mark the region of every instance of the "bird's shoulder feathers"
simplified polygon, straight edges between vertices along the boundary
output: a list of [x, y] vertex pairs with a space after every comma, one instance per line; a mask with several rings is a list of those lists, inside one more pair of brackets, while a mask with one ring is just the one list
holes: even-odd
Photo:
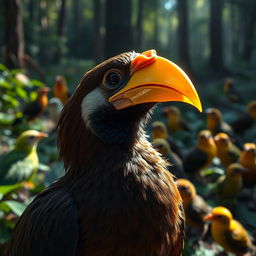
[[14, 230], [14, 234], [9, 243], [7, 251], [7, 256], [35, 256], [33, 255], [42, 256], [49, 255], [50, 256], [56, 255], [69, 256], [75, 255], [78, 238], [78, 220], [76, 207], [69, 193], [62, 189], [56, 190], [53, 186], [38, 195], [28, 207], [20, 218]]

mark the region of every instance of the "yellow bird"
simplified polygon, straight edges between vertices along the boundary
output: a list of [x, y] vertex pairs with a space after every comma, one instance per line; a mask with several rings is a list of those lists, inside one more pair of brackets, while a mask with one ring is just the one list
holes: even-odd
[[170, 165], [168, 168], [168, 169], [175, 177], [179, 178], [183, 178], [186, 176], [184, 172], [182, 161], [176, 153], [172, 151], [169, 144], [167, 140], [165, 139], [158, 138], [153, 140], [152, 143], [155, 149], [160, 153], [161, 153], [164, 158], [167, 159], [170, 164]]
[[238, 221], [234, 220], [231, 212], [225, 207], [220, 206], [213, 209], [211, 213], [207, 215], [204, 219], [205, 221], [209, 221], [212, 223], [211, 228], [211, 233], [213, 238], [215, 242], [222, 246], [226, 252], [230, 252], [236, 254], [237, 256], [241, 256], [248, 252], [255, 252], [255, 248], [253, 245], [249, 235], [245, 229]]
[[184, 158], [183, 162], [183, 166], [185, 171], [185, 173], [194, 175], [200, 173], [201, 170], [207, 167], [211, 164], [213, 159], [217, 154], [217, 148], [211, 133], [209, 130], [204, 130], [199, 133], [198, 138], [197, 145], [190, 150]]
[[244, 148], [241, 154], [239, 161], [244, 167], [248, 169], [248, 171], [244, 172], [243, 175], [243, 181], [246, 187], [247, 186], [254, 186], [256, 183], [256, 145], [253, 143], [245, 143], [244, 146]]
[[193, 227], [200, 231], [201, 237], [205, 234], [207, 230], [207, 226], [203, 219], [205, 216], [211, 212], [211, 208], [205, 201], [201, 196], [197, 195], [196, 189], [195, 187], [189, 180], [185, 179], [178, 179], [175, 181], [183, 201], [183, 206], [185, 213], [186, 220], [186, 224], [190, 227]]
[[238, 163], [234, 163], [230, 165], [229, 164], [226, 175], [221, 176], [218, 180], [217, 182], [218, 184], [217, 189], [218, 195], [220, 199], [233, 199], [241, 192], [243, 185], [242, 175], [247, 169], [240, 164]]
[[182, 154], [182, 153], [179, 147], [173, 139], [169, 136], [168, 131], [166, 126], [163, 122], [159, 121], [154, 121], [152, 125], [152, 139], [166, 139], [168, 142], [172, 151], [175, 153], [181, 158], [183, 157]]
[[177, 131], [182, 130], [186, 131], [190, 131], [190, 129], [187, 123], [182, 119], [180, 109], [175, 106], [168, 106], [170, 107], [165, 107], [163, 110], [164, 114], [165, 112], [167, 116], [167, 121], [170, 131], [175, 133]]
[[241, 95], [234, 86], [234, 80], [232, 78], [228, 78], [225, 80], [224, 87], [224, 92], [229, 101], [233, 102], [234, 103], [243, 103], [243, 99]]
[[238, 161], [239, 157], [240, 157], [241, 151], [237, 146], [233, 144], [229, 136], [225, 133], [218, 133], [214, 138], [217, 148], [217, 155], [221, 162], [225, 167], [227, 167], [231, 164]]

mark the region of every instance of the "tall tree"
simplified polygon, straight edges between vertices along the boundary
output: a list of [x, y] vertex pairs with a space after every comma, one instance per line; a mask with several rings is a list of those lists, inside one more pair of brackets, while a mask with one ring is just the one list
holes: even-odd
[[77, 45], [80, 41], [81, 22], [81, 0], [72, 0], [72, 14], [73, 12], [72, 19], [72, 30], [74, 34], [73, 34], [71, 38], [69, 38], [70, 46], [71, 49], [72, 47], [72, 52], [75, 57], [79, 57], [79, 45]]
[[210, 65], [212, 69], [216, 71], [222, 71], [224, 66], [223, 61], [223, 49], [222, 28], [222, 19], [223, 1], [221, 0], [210, 0]]
[[[26, 52], [30, 54], [31, 54], [31, 49], [33, 45], [34, 41], [35, 31], [35, 23], [34, 25], [35, 19], [35, 0], [29, 0], [27, 4], [28, 14], [28, 20], [26, 24], [25, 22], [25, 26], [27, 29], [27, 33], [26, 33], [25, 34], [26, 48]], [[26, 29], [25, 31], [26, 32]]]
[[179, 0], [177, 1], [178, 21], [178, 48], [180, 61], [185, 67], [190, 68], [191, 66], [190, 62], [189, 43], [189, 38], [188, 19], [188, 4], [187, 0]]
[[136, 30], [136, 46], [137, 50], [141, 51], [142, 49], [143, 30], [143, 28], [144, 12], [145, 4], [145, 0], [138, 0], [137, 13]]
[[133, 49], [133, 44], [132, 25], [131, 20], [132, 0], [106, 0], [106, 32], [105, 47], [106, 57], [110, 57], [122, 52], [127, 51]]
[[47, 63], [47, 56], [48, 58], [46, 43], [47, 39], [48, 23], [47, 7], [47, 3], [46, 0], [40, 0], [39, 7], [39, 17], [40, 35], [40, 49], [38, 55], [39, 60], [40, 58], [40, 63], [45, 64]]
[[101, 61], [103, 57], [102, 46], [103, 46], [102, 42], [101, 27], [102, 9], [102, 5], [101, 0], [94, 0], [93, 3], [94, 16], [93, 19], [93, 24], [94, 30], [93, 28], [93, 33], [94, 55], [94, 59], [96, 63], [100, 62]]
[[65, 29], [66, 11], [66, 0], [60, 0], [60, 5], [58, 17], [57, 24], [57, 32], [58, 40], [59, 44], [57, 46], [55, 60], [58, 64], [59, 63], [61, 56], [62, 58], [63, 50], [63, 46], [65, 33]]
[[153, 24], [154, 22], [153, 29], [154, 30], [153, 37], [153, 47], [157, 49], [159, 45], [159, 19], [160, 5], [160, 1], [158, 0], [154, 0], [154, 20]]
[[23, 56], [24, 58], [24, 39], [23, 22], [21, 14], [21, 4], [20, 0], [5, 0], [5, 64], [10, 68], [22, 68], [24, 65]]
[[245, 11], [243, 12], [245, 21], [244, 34], [243, 56], [243, 60], [247, 61], [251, 61], [251, 57], [252, 58], [255, 41], [256, 20], [256, 4], [255, 0], [250, 0], [245, 2], [247, 2], [247, 3]]

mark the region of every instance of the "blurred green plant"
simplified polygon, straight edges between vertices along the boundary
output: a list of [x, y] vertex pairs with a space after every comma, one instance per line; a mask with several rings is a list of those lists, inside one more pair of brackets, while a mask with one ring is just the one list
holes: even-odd
[[0, 124], [7, 125], [11, 123], [13, 119], [13, 114], [19, 115], [19, 110], [23, 104], [32, 100], [36, 99], [36, 89], [39, 87], [43, 87], [44, 85], [43, 83], [37, 80], [32, 80], [27, 77], [21, 70], [16, 69], [10, 70], [2, 64], [0, 64], [0, 96], [1, 94], [0, 101]]

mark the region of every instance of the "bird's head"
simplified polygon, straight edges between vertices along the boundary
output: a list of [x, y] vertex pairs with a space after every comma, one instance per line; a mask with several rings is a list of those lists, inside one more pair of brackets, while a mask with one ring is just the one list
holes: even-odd
[[[100, 64], [85, 74], [73, 95], [62, 111], [59, 124], [59, 141], [60, 153], [65, 159], [65, 155], [70, 153], [71, 148], [75, 146], [77, 149], [72, 152], [78, 156], [79, 147], [84, 148], [86, 143], [88, 144], [89, 136], [94, 136], [103, 143], [125, 145], [132, 144], [140, 134], [140, 127], [144, 124], [149, 112], [157, 102], [172, 101], [179, 101], [188, 103], [193, 105], [201, 111], [202, 109], [200, 101], [196, 91], [192, 83], [188, 77], [180, 68], [170, 61], [157, 55], [154, 49], [140, 54], [133, 52], [127, 52], [111, 58]], [[63, 152], [67, 149], [66, 153]]]
[[57, 90], [61, 90], [67, 87], [65, 78], [63, 76], [59, 75], [58, 74], [55, 78], [55, 86]]
[[44, 88], [39, 88], [37, 91], [38, 98], [42, 98], [43, 96], [47, 96], [49, 91], [49, 88], [47, 87], [42, 87]]
[[224, 90], [227, 90], [232, 88], [233, 86], [234, 80], [231, 78], [226, 78], [224, 85]]
[[177, 121], [180, 120], [181, 113], [180, 112], [179, 108], [178, 108], [175, 106], [168, 106], [170, 107], [165, 107], [163, 110], [163, 112], [167, 114], [168, 118], [170, 118], [170, 119], [175, 121], [176, 119]]
[[205, 112], [207, 116], [206, 120], [207, 122], [207, 126], [209, 130], [215, 129], [215, 127], [219, 125], [222, 120], [222, 115], [219, 109], [215, 108], [207, 108]]
[[217, 154], [217, 148], [211, 132], [208, 130], [203, 130], [199, 132], [198, 136], [198, 140], [197, 144], [199, 149], [200, 149], [204, 152], [206, 152], [210, 155], [212, 156], [216, 156]]
[[166, 125], [162, 122], [158, 121], [154, 121], [156, 122], [153, 122], [152, 127], [152, 138], [155, 139], [159, 138], [166, 139], [168, 138], [168, 134]]
[[158, 138], [156, 139], [154, 139], [152, 143], [155, 149], [159, 152], [164, 156], [167, 156], [170, 152], [171, 151], [170, 146], [167, 140], [166, 139]]
[[222, 225], [229, 225], [230, 222], [233, 218], [232, 214], [227, 208], [220, 206], [218, 206], [213, 209], [211, 213], [204, 217], [205, 222], [206, 221], [209, 221], [215, 223], [221, 224]]
[[256, 120], [256, 101], [251, 101], [247, 106], [247, 111], [251, 117], [252, 117], [255, 122]]
[[225, 133], [218, 133], [214, 138], [214, 140], [218, 149], [219, 151], [219, 149], [223, 150], [223, 149], [227, 150], [230, 144], [231, 143], [232, 143], [229, 136]]
[[45, 133], [34, 130], [28, 130], [20, 134], [16, 141], [15, 148], [20, 150], [24, 150], [29, 152], [33, 149], [37, 147], [38, 142], [44, 138], [48, 137], [49, 136]]
[[182, 198], [183, 202], [186, 203], [190, 202], [196, 195], [196, 191], [195, 187], [189, 180], [185, 179], [177, 179], [175, 182]]
[[240, 163], [245, 166], [255, 166], [256, 164], [256, 144], [252, 143], [245, 143], [243, 149], [243, 150], [240, 157]]
[[227, 176], [230, 177], [241, 177], [242, 173], [246, 172], [248, 169], [244, 167], [239, 163], [233, 163], [229, 165], [227, 171]]

